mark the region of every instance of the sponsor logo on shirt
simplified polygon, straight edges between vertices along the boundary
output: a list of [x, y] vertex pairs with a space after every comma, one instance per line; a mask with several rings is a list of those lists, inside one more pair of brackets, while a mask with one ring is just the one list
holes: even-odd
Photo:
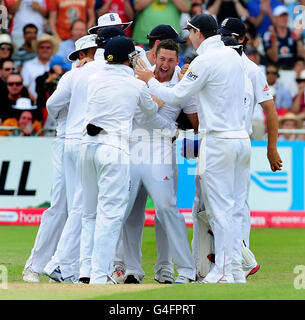
[[187, 78], [190, 80], [195, 81], [198, 77], [198, 76], [193, 70], [189, 70], [187, 74]]
[[266, 84], [263, 90], [264, 92], [269, 91], [269, 88], [267, 84]]

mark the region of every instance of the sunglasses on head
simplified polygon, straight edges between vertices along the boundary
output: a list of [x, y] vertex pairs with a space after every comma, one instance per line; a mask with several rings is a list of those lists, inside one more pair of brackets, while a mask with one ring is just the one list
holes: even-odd
[[11, 51], [13, 50], [11, 49], [13, 49], [11, 45], [1, 44], [0, 47], [1, 50], [3, 50], [7, 49]]
[[23, 84], [21, 80], [20, 82], [8, 82], [7, 85], [10, 86], [16, 85], [17, 86], [21, 86]]

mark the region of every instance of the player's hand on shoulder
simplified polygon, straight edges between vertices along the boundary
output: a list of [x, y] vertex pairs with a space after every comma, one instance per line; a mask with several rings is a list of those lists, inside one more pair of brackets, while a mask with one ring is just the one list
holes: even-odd
[[86, 57], [80, 60], [79, 61], [76, 66], [77, 68], [81, 67], [87, 63], [93, 61], [93, 59], [88, 57]]
[[282, 161], [280, 156], [277, 150], [277, 149], [268, 148], [267, 155], [270, 165], [271, 169], [273, 172], [282, 170]]
[[153, 100], [153, 101], [157, 103], [159, 109], [163, 107], [164, 103], [164, 101], [155, 96], [151, 95], [151, 96]]
[[179, 81], [181, 80], [188, 69], [189, 68], [189, 64], [184, 64], [181, 68], [180, 73], [178, 75]]

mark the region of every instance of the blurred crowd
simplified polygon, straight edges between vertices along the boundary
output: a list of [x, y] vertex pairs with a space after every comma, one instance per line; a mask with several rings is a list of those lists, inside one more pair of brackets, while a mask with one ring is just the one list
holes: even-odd
[[[245, 52], [251, 60], [258, 64], [266, 75], [267, 81], [272, 91], [279, 117], [279, 128], [284, 129], [304, 129], [305, 111], [305, 32], [303, 18], [305, 18], [305, 0], [188, 0], [18, 0], [0, 0], [1, 9], [0, 42], [0, 122], [1, 126], [0, 135], [53, 135], [55, 131], [47, 131], [55, 122], [47, 116], [46, 101], [55, 89], [60, 78], [65, 72], [71, 69], [71, 64], [67, 59], [68, 54], [73, 51], [75, 41], [87, 34], [88, 29], [97, 24], [98, 17], [109, 12], [118, 13], [123, 22], [134, 21], [126, 31], [127, 36], [132, 37], [137, 45], [148, 48], [147, 34], [158, 24], [170, 24], [186, 39], [186, 44], [180, 47], [180, 66], [191, 61], [196, 54], [188, 38], [188, 32], [185, 28], [187, 20], [200, 13], [210, 13], [220, 24], [228, 17], [239, 17], [246, 25], [248, 41], [245, 45]], [[265, 117], [261, 107], [257, 105], [254, 113], [252, 139], [261, 140], [266, 138]], [[305, 140], [305, 134], [280, 134], [280, 140]], [[6, 130], [6, 127], [15, 127], [17, 130]]]

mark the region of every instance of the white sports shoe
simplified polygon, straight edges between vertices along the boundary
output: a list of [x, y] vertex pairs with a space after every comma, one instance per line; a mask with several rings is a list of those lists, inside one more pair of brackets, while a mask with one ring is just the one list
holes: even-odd
[[27, 268], [23, 270], [23, 281], [33, 283], [39, 283], [40, 281], [39, 274], [35, 272], [34, 272], [29, 268]]
[[243, 269], [244, 275], [247, 280], [248, 276], [255, 274], [260, 268], [259, 264], [255, 263], [257, 264], [249, 265], [247, 265], [243, 264]]
[[155, 281], [159, 282], [161, 284], [172, 284], [174, 281], [174, 275], [169, 271], [162, 269], [155, 274]]
[[116, 282], [118, 284], [124, 284], [125, 278], [125, 271], [121, 265], [116, 265], [114, 271], [112, 275], [112, 277]]
[[62, 282], [65, 280], [62, 277], [62, 275], [59, 267], [57, 267], [57, 268], [53, 270], [50, 274], [46, 272], [44, 272], [44, 274], [56, 282]]
[[198, 281], [198, 283], [233, 283], [235, 282], [233, 276], [234, 275], [226, 275], [220, 274], [213, 272], [209, 272], [205, 278]]
[[193, 282], [194, 281], [186, 277], [182, 276], [179, 275], [177, 279], [175, 280], [174, 284], [185, 284]]

